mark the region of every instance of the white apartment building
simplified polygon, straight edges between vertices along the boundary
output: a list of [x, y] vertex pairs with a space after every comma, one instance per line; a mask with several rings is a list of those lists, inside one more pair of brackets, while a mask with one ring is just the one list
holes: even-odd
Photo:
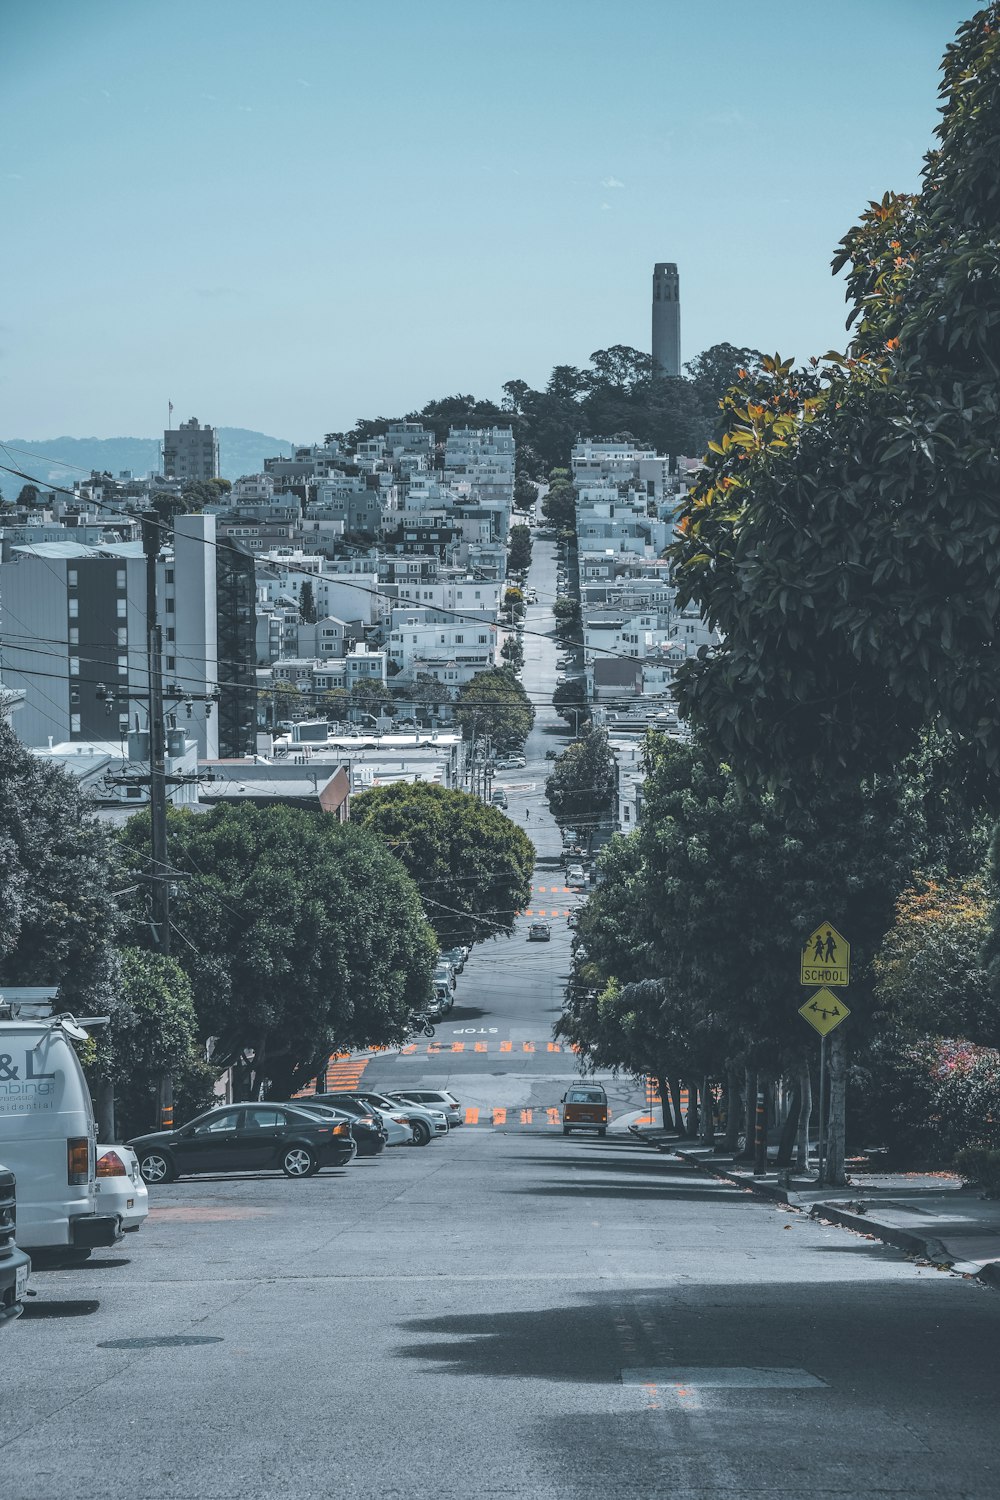
[[402, 682], [412, 683], [420, 673], [428, 674], [448, 688], [460, 687], [478, 673], [495, 667], [499, 644], [497, 627], [487, 622], [460, 621], [429, 608], [400, 608], [393, 610], [387, 644], [388, 654], [397, 667]]

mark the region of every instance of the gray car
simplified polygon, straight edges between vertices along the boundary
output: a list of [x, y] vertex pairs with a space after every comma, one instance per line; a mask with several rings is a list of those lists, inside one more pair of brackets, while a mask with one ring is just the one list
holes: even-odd
[[444, 1112], [453, 1128], [463, 1122], [462, 1109], [459, 1100], [448, 1090], [415, 1089], [411, 1091], [401, 1090], [393, 1091], [391, 1097], [401, 1103], [414, 1103], [432, 1109], [439, 1109]]
[[449, 1122], [443, 1111], [407, 1101], [403, 1106], [399, 1100], [375, 1092], [355, 1090], [352, 1096], [380, 1112], [398, 1115], [402, 1109], [407, 1116], [415, 1145], [426, 1145], [433, 1136], [446, 1136], [449, 1131]]

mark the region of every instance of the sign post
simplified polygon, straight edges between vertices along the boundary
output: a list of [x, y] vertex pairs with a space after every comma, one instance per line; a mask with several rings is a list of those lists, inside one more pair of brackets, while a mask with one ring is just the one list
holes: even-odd
[[827, 1135], [825, 1123], [826, 1097], [826, 1036], [850, 1015], [850, 1010], [844, 1001], [832, 992], [832, 988], [847, 987], [850, 981], [850, 945], [830, 923], [822, 923], [810, 936], [802, 949], [800, 957], [800, 984], [822, 986], [799, 1009], [799, 1014], [816, 1030], [820, 1037], [819, 1116], [817, 1151], [819, 1186], [824, 1185], [827, 1149]]

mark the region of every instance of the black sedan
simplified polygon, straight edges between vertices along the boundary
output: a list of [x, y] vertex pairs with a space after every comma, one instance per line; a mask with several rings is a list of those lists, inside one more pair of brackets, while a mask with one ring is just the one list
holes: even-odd
[[357, 1146], [357, 1156], [362, 1157], [377, 1156], [385, 1150], [387, 1133], [379, 1118], [371, 1114], [353, 1115], [344, 1109], [318, 1102], [311, 1096], [300, 1100], [290, 1101], [290, 1106], [321, 1118], [330, 1118], [348, 1123]]
[[342, 1166], [351, 1160], [357, 1150], [350, 1125], [343, 1121], [325, 1120], [290, 1106], [263, 1103], [216, 1107], [177, 1129], [146, 1134], [127, 1142], [138, 1156], [141, 1175], [148, 1185], [167, 1183], [184, 1174], [255, 1171], [281, 1168], [287, 1177], [309, 1178], [323, 1166]]

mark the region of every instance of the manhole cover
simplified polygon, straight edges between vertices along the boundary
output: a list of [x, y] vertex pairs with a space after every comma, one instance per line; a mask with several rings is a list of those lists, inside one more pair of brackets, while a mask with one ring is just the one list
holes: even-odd
[[166, 1348], [219, 1343], [224, 1340], [217, 1336], [173, 1335], [171, 1336], [149, 1336], [119, 1339], [99, 1342], [96, 1347], [120, 1349]]

